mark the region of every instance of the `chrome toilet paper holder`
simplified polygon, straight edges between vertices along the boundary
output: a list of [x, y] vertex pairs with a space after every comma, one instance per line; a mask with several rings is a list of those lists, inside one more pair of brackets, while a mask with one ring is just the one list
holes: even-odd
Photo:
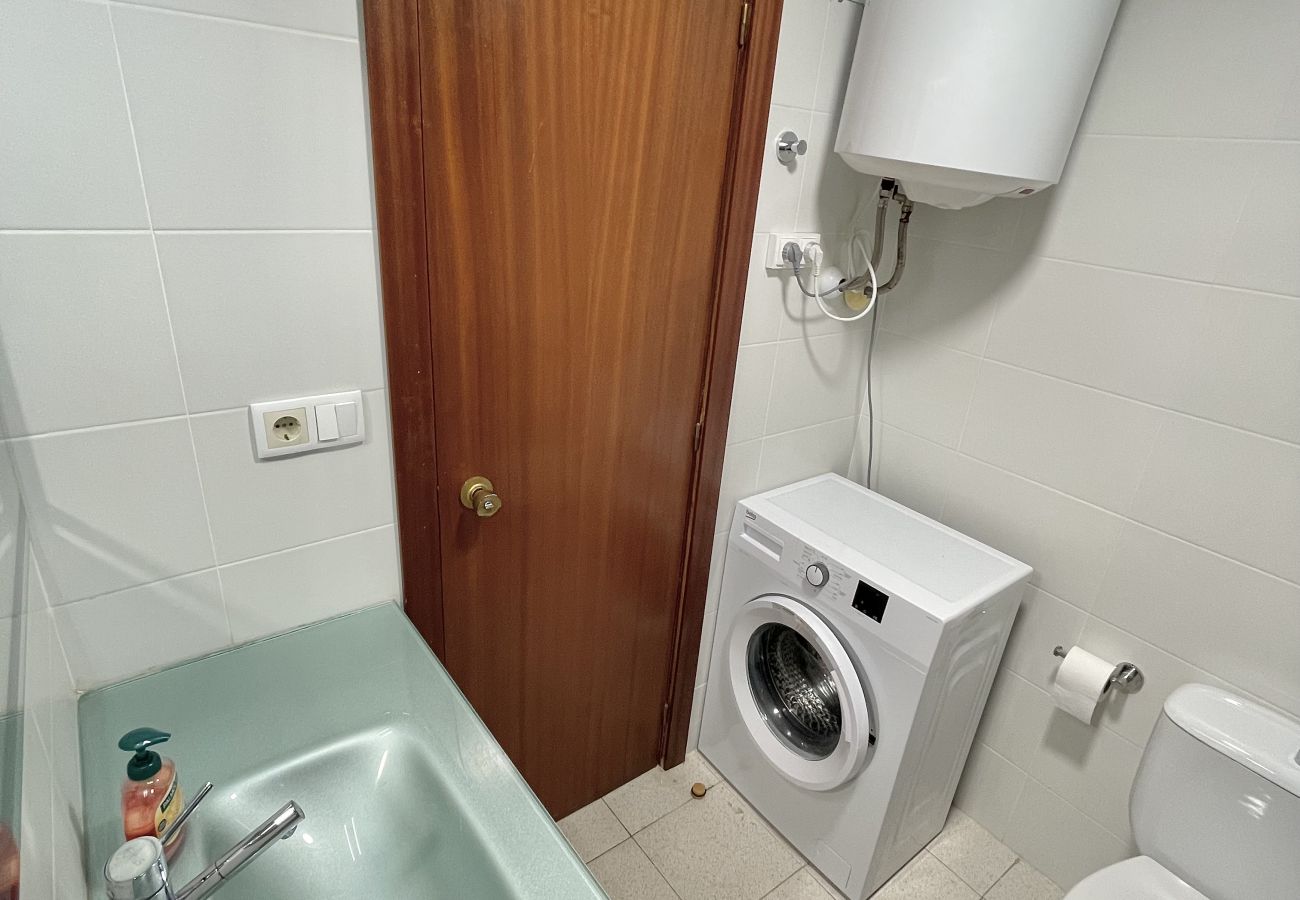
[[[1130, 662], [1124, 661], [1116, 665], [1107, 682], [1105, 692], [1109, 692], [1112, 687], [1124, 693], [1135, 693], [1143, 687], [1145, 679], [1143, 674], [1138, 666]], [[1068, 653], [1062, 645], [1057, 645], [1052, 651], [1054, 656], [1064, 658]]]

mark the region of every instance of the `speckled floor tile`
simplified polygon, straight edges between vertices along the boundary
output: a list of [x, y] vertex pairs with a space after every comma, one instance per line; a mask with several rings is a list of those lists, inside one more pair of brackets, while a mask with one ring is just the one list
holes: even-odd
[[629, 838], [591, 862], [589, 867], [593, 875], [612, 900], [679, 900], [677, 895], [634, 840]]
[[822, 885], [810, 867], [804, 867], [765, 896], [764, 900], [834, 900], [835, 895], [828, 892]]
[[927, 851], [923, 851], [872, 896], [872, 900], [979, 900], [979, 895]]
[[634, 835], [637, 842], [683, 900], [756, 900], [774, 889], [803, 866], [803, 860], [745, 804], [730, 786], [720, 782], [703, 798], [685, 804]]
[[1064, 896], [1063, 890], [1027, 863], [1019, 861], [984, 895], [989, 900], [1061, 900]]
[[693, 782], [701, 782], [710, 787], [720, 782], [720, 777], [698, 752], [692, 751], [681, 765], [666, 771], [657, 767], [613, 791], [604, 798], [610, 808], [629, 832], [635, 833], [691, 799], [690, 789]]
[[583, 862], [589, 862], [628, 838], [629, 834], [603, 800], [597, 800], [556, 823]]
[[1015, 854], [975, 821], [954, 807], [943, 830], [929, 845], [928, 850], [942, 863], [982, 896], [1011, 868], [1016, 859]]

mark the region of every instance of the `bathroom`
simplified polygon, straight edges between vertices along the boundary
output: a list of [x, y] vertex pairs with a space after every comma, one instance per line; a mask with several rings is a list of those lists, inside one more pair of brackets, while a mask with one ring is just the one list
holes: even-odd
[[[1300, 6], [1292, 0], [1082, 0], [1060, 15], [1031, 0], [660, 0], [646, 4], [421, 0], [0, 0], [0, 898], [202, 897], [528, 897], [1029, 900], [1299, 898], [1300, 787], [1300, 171]], [[869, 161], [865, 149], [926, 132], [911, 110], [936, 118], [954, 160], [984, 143], [1019, 161], [1039, 137], [1060, 157], [1026, 196], [975, 198]], [[739, 625], [772, 593], [806, 690], [834, 689], [842, 733], [821, 751], [805, 720], [735, 720], [746, 666], [777, 666], [753, 640], [732, 654]], [[162, 838], [167, 862], [111, 889], [105, 867], [125, 842], [123, 784], [143, 727], [146, 778], [169, 778], [192, 815]], [[1207, 818], [1221, 782], [1163, 791], [1155, 776], [1186, 749], [1238, 795], [1231, 826]], [[983, 621], [988, 643], [959, 668], [945, 590]], [[881, 630], [908, 620], [935, 639], [924, 648], [857, 654]], [[964, 594], [951, 556], [902, 550], [889, 538], [903, 529], [988, 575]], [[1149, 809], [1190, 822], [1181, 840], [1151, 841]], [[842, 539], [795, 521], [848, 510]], [[870, 91], [875, 63], [919, 93]], [[878, 778], [913, 818], [865, 789]], [[1189, 852], [1232, 872], [1183, 865]]]

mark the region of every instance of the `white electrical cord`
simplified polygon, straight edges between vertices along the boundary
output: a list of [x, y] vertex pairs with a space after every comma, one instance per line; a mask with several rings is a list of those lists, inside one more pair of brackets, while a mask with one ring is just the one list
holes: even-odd
[[794, 262], [793, 267], [796, 280], [803, 293], [814, 298], [824, 314], [831, 319], [842, 322], [853, 322], [864, 318], [873, 310], [878, 297], [878, 286], [876, 273], [869, 258], [864, 260], [865, 270], [869, 275], [871, 288], [869, 301], [861, 311], [851, 316], [842, 316], [832, 311], [823, 298], [834, 291], [821, 292], [820, 269], [824, 253], [819, 243], [811, 242], [806, 247], [805, 256], [811, 258], [813, 273], [813, 291], [807, 290], [802, 283], [799, 262]]

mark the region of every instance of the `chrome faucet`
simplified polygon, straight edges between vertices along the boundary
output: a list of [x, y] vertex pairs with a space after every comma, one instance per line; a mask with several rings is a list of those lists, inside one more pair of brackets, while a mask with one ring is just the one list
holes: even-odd
[[[109, 900], [201, 900], [223, 886], [228, 879], [258, 856], [276, 840], [289, 838], [306, 815], [295, 801], [289, 801], [278, 811], [242, 838], [225, 854], [180, 888], [172, 888], [162, 843], [157, 837], [141, 837], [126, 842], [111, 856], [104, 868]], [[178, 817], [163, 837], [174, 835], [211, 789], [213, 784], [208, 783]]]

